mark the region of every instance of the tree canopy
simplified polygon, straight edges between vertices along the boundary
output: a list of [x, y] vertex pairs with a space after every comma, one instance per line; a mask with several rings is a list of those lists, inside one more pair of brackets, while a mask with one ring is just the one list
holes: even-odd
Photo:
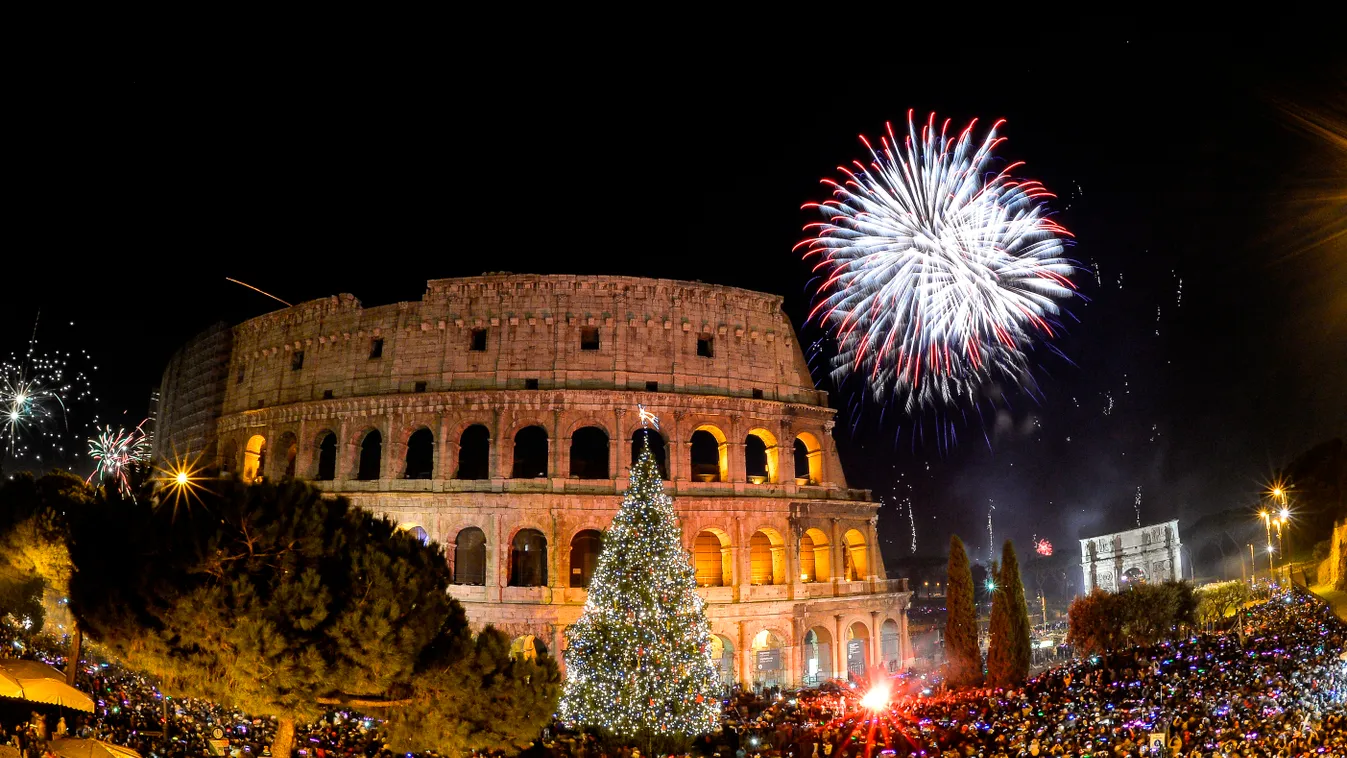
[[66, 534], [71, 513], [92, 499], [93, 492], [82, 480], [68, 473], [57, 471], [37, 478], [27, 473], [16, 474], [0, 486], [0, 613], [8, 612], [32, 620], [39, 630], [44, 617], [43, 596], [65, 597], [70, 577], [70, 560], [66, 543]]
[[1004, 545], [1002, 558], [993, 598], [990, 622], [990, 638], [987, 666], [988, 684], [997, 687], [1008, 688], [1020, 685], [1027, 679], [1031, 661], [1031, 635], [1023, 584], [1016, 554], [1011, 541], [1007, 540]]
[[[198, 490], [199, 502], [190, 508], [159, 507], [143, 495], [140, 504], [109, 491], [70, 527], [70, 554], [75, 569], [70, 584], [71, 607], [83, 629], [131, 667], [159, 678], [169, 693], [209, 699], [252, 714], [277, 717], [279, 726], [273, 754], [289, 755], [296, 720], [312, 720], [336, 703], [359, 709], [391, 707], [391, 732], [399, 743], [452, 752], [463, 747], [512, 750], [521, 746], [517, 734], [536, 733], [551, 715], [557, 676], [551, 659], [517, 665], [500, 653], [497, 632], [472, 637], [462, 607], [447, 594], [451, 576], [440, 547], [399, 532], [393, 523], [298, 481], [250, 486], [223, 479]], [[470, 698], [499, 698], [512, 704], [504, 725], [487, 727], [460, 716]]]
[[945, 640], [947, 679], [952, 686], [975, 686], [983, 681], [983, 669], [979, 646], [973, 583], [971, 567], [964, 545], [957, 535], [952, 535], [947, 573], [947, 616]]

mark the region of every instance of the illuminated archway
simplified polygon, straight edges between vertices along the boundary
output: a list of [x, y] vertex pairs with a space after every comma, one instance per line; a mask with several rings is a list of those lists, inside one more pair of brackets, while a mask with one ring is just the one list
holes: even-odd
[[779, 533], [772, 529], [760, 529], [752, 535], [749, 545], [750, 549], [750, 583], [754, 585], [773, 585], [786, 583], [784, 542]]
[[745, 440], [745, 469], [748, 480], [756, 484], [779, 482], [779, 471], [778, 464], [779, 458], [776, 437], [768, 430], [760, 428], [750, 430]]
[[732, 561], [729, 536], [724, 531], [717, 529], [704, 529], [694, 538], [693, 553], [696, 580], [698, 587], [711, 587], [728, 586], [732, 584]]
[[246, 444], [242, 469], [242, 480], [246, 483], [261, 481], [266, 452], [266, 439], [261, 435], [252, 435]]
[[845, 577], [846, 581], [863, 581], [869, 576], [869, 567], [867, 543], [864, 535], [858, 529], [849, 529], [844, 535], [845, 557], [846, 555]]
[[801, 536], [800, 547], [801, 581], [806, 582], [826, 582], [832, 579], [830, 544], [826, 533], [817, 528], [810, 528]]
[[751, 646], [752, 658], [753, 683], [756, 688], [767, 688], [782, 685], [785, 681], [785, 640], [774, 631], [763, 629], [754, 636]]
[[825, 627], [812, 627], [806, 634], [804, 641], [804, 647], [802, 681], [806, 686], [816, 686], [832, 678], [832, 635]]
[[822, 483], [823, 477], [822, 467], [823, 457], [822, 447], [817, 437], [809, 432], [801, 432], [793, 442], [794, 474], [798, 485], [818, 485]]
[[691, 471], [693, 478], [699, 481], [708, 482], [717, 481], [722, 482], [729, 481], [728, 448], [726, 437], [720, 429], [711, 424], [704, 424], [695, 428], [689, 438]]
[[870, 631], [867, 625], [862, 622], [858, 621], [847, 627], [846, 663], [848, 676], [858, 678], [864, 676], [868, 668], [870, 657]]
[[890, 673], [896, 673], [901, 667], [901, 644], [899, 626], [893, 619], [886, 619], [881, 626], [880, 635], [882, 662]]

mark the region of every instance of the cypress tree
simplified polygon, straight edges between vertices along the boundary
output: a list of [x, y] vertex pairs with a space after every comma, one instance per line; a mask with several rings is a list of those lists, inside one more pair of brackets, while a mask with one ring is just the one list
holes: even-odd
[[988, 683], [995, 687], [1010, 688], [1020, 685], [1027, 679], [1031, 656], [1028, 612], [1016, 554], [1011, 541], [1006, 540], [993, 597], [990, 624], [990, 643], [987, 664]]
[[945, 641], [947, 679], [951, 686], [959, 687], [979, 685], [982, 680], [982, 663], [978, 643], [973, 583], [970, 563], [963, 543], [957, 535], [952, 535], [947, 575], [947, 618]]

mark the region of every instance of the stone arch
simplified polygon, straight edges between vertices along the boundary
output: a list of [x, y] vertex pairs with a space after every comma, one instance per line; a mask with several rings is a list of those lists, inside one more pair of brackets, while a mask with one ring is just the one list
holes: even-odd
[[321, 481], [330, 481], [336, 478], [338, 454], [339, 447], [336, 433], [330, 429], [323, 429], [315, 437], [315, 479]]
[[380, 430], [376, 428], [371, 428], [360, 437], [357, 460], [356, 480], [378, 480], [381, 476], [383, 439]]
[[868, 624], [860, 619], [848, 624], [845, 630], [846, 636], [845, 660], [848, 675], [857, 678], [864, 676], [870, 664], [871, 631]]
[[[1129, 568], [1119, 577], [1120, 583], [1125, 583], [1127, 587], [1146, 583], [1147, 579], [1146, 572], [1140, 567], [1134, 566]], [[1120, 584], [1119, 590], [1124, 587]]]
[[577, 532], [570, 541], [569, 571], [569, 587], [587, 589], [597, 565], [602, 548], [602, 532], [596, 529], [584, 529]]
[[715, 481], [724, 482], [729, 481], [728, 445], [726, 435], [716, 426], [709, 423], [703, 423], [694, 428], [689, 438], [691, 473], [693, 478], [700, 481]]
[[789, 634], [773, 627], [764, 627], [754, 634], [751, 643], [751, 665], [753, 685], [757, 688], [766, 688], [785, 684], [788, 678], [786, 668], [787, 649], [791, 644], [791, 638]]
[[745, 439], [745, 470], [748, 481], [758, 484], [779, 482], [779, 453], [776, 436], [764, 427], [751, 428]]
[[710, 654], [713, 663], [717, 667], [722, 687], [730, 687], [735, 680], [734, 663], [735, 647], [729, 636], [718, 634], [712, 634]]
[[542, 425], [531, 424], [520, 428], [513, 434], [512, 478], [544, 478], [548, 476], [549, 466], [549, 438], [546, 430]]
[[287, 430], [280, 435], [278, 449], [280, 453], [277, 462], [281, 469], [280, 477], [293, 478], [298, 475], [298, 441], [297, 436], [294, 432]]
[[864, 534], [858, 529], [853, 528], [846, 531], [843, 538], [846, 563], [844, 568], [846, 581], [864, 581], [870, 574], [870, 568], [868, 544]]
[[594, 480], [610, 478], [610, 436], [604, 427], [588, 425], [574, 430], [570, 436], [569, 465], [569, 475], [573, 478]]
[[655, 460], [661, 479], [667, 481], [669, 477], [667, 445], [667, 440], [660, 431], [649, 428], [638, 427], [631, 436], [631, 455], [630, 459], [633, 466], [639, 459], [643, 440], [648, 440], [652, 455]]
[[817, 686], [832, 678], [833, 658], [833, 635], [826, 627], [822, 625], [811, 627], [807, 630], [803, 641], [802, 670], [802, 683], [808, 686]]
[[509, 657], [529, 661], [535, 660], [540, 656], [545, 656], [550, 652], [542, 640], [533, 635], [523, 635], [512, 641]]
[[483, 423], [472, 423], [464, 426], [458, 436], [458, 458], [455, 479], [479, 480], [490, 478], [490, 450], [491, 440], [489, 428]]
[[827, 534], [821, 529], [816, 527], [808, 529], [800, 536], [800, 563], [802, 582], [826, 582], [832, 579], [831, 565], [831, 547]]
[[819, 485], [823, 483], [823, 449], [818, 437], [810, 432], [801, 432], [796, 435], [793, 445], [794, 474], [797, 484], [804, 485]]
[[511, 539], [511, 545], [508, 586], [521, 587], [546, 586], [548, 582], [547, 541], [542, 531], [532, 528], [523, 528], [516, 531]]
[[413, 523], [405, 523], [398, 526], [397, 531], [406, 533], [424, 545], [429, 544], [430, 540], [429, 534], [423, 526]]
[[611, 439], [615, 436], [611, 422], [592, 415], [587, 414], [571, 422], [565, 430], [567, 437], [573, 437], [576, 431], [585, 428], [592, 427], [603, 431], [606, 436]]
[[220, 469], [222, 473], [233, 473], [237, 468], [238, 446], [237, 441], [233, 439], [229, 439], [220, 445]]
[[731, 586], [733, 582], [733, 561], [730, 537], [726, 531], [715, 527], [709, 527], [700, 530], [694, 538], [692, 552], [697, 584], [701, 587]]
[[455, 536], [454, 553], [454, 584], [481, 586], [485, 584], [486, 572], [486, 533], [478, 526], [468, 526], [459, 530]]
[[408, 436], [406, 443], [406, 450], [404, 464], [404, 479], [431, 479], [434, 473], [435, 445], [434, 433], [428, 426], [420, 426]]
[[244, 447], [243, 463], [241, 473], [242, 480], [246, 483], [250, 483], [262, 480], [266, 456], [266, 437], [261, 434], [253, 434], [248, 439]]
[[750, 562], [750, 585], [778, 585], [788, 583], [786, 568], [785, 542], [780, 532], [770, 527], [761, 527], [751, 535], [749, 544]]
[[880, 634], [880, 640], [881, 662], [890, 673], [895, 673], [902, 667], [900, 625], [893, 618], [887, 618], [881, 623]]

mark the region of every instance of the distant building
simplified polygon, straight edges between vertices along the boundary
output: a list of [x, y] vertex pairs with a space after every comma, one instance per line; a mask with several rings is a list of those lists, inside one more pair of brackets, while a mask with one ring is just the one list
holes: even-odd
[[1085, 593], [1089, 593], [1096, 587], [1113, 593], [1125, 588], [1129, 583], [1170, 581], [1181, 579], [1180, 542], [1177, 519], [1162, 524], [1145, 526], [1112, 534], [1080, 540]]

